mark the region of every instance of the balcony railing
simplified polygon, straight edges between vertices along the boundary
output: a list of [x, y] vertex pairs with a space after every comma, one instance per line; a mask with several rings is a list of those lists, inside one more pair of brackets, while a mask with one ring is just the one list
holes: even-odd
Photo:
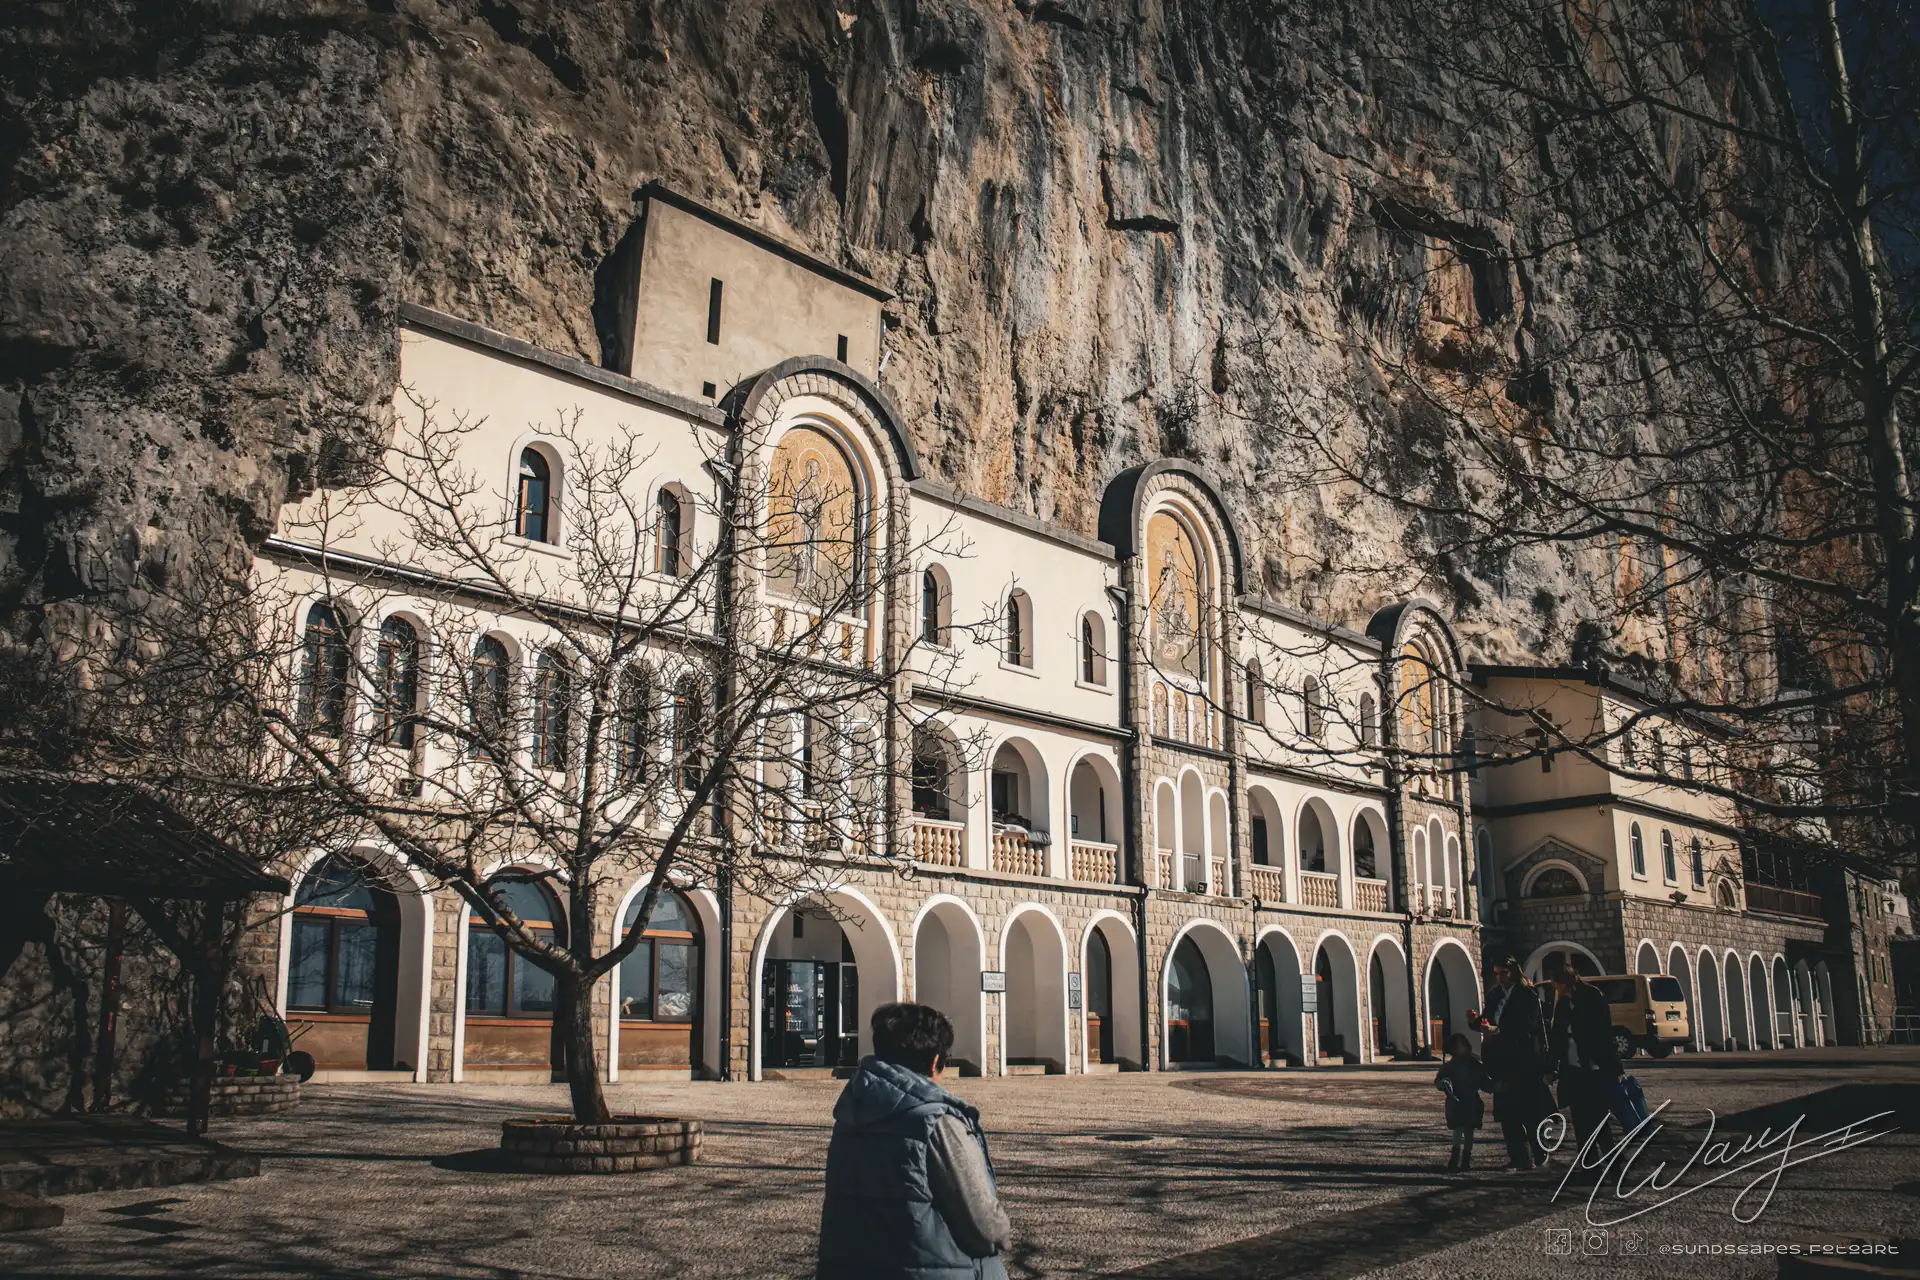
[[1073, 840], [1070, 845], [1071, 862], [1070, 873], [1073, 880], [1100, 883], [1117, 883], [1119, 879], [1119, 850], [1115, 845], [1092, 841]]
[[1285, 901], [1285, 876], [1282, 868], [1255, 863], [1247, 868], [1248, 890], [1264, 902], [1276, 903]]
[[1302, 871], [1300, 875], [1302, 903], [1306, 905], [1325, 908], [1339, 908], [1339, 880], [1337, 875], [1329, 873]]
[[913, 854], [916, 861], [936, 866], [959, 867], [965, 864], [965, 824], [922, 816], [916, 816], [913, 821]]
[[1156, 851], [1155, 875], [1154, 885], [1164, 888], [1172, 888], [1173, 884], [1171, 867], [1172, 863], [1173, 851], [1169, 849], [1160, 849]]
[[1356, 910], [1368, 912], [1385, 913], [1388, 909], [1388, 886], [1384, 880], [1356, 878], [1354, 885]]
[[1211, 857], [1207, 860], [1208, 874], [1208, 891], [1215, 895], [1226, 896], [1232, 894], [1228, 878], [1227, 861], [1224, 857]]
[[1823, 901], [1820, 895], [1750, 883], [1744, 886], [1747, 909], [1814, 919], [1824, 919]]
[[1046, 850], [1030, 843], [1025, 832], [1017, 830], [999, 830], [994, 833], [992, 841], [992, 864], [995, 871], [1034, 876], [1044, 876], [1046, 872]]

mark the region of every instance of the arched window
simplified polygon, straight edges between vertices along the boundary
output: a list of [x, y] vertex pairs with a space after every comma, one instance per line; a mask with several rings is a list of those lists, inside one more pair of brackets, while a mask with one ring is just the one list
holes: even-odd
[[1247, 695], [1247, 716], [1250, 722], [1264, 726], [1266, 722], [1266, 688], [1261, 668], [1257, 662], [1250, 662], [1246, 669]]
[[1652, 764], [1655, 772], [1664, 775], [1666, 770], [1666, 757], [1663, 733], [1657, 729], [1652, 732]]
[[923, 571], [921, 588], [921, 637], [923, 642], [944, 648], [948, 643], [950, 596], [944, 572], [937, 567], [930, 567]]
[[1358, 878], [1378, 879], [1377, 853], [1371, 824], [1363, 816], [1356, 818], [1354, 826], [1354, 873]]
[[1663, 829], [1661, 838], [1663, 877], [1667, 883], [1678, 883], [1678, 873], [1675, 846], [1671, 830]]
[[[555, 984], [553, 975], [509, 946], [503, 932], [477, 911], [470, 913], [467, 952], [466, 1010], [470, 1016], [517, 1019], [547, 1019], [553, 1013]], [[522, 873], [498, 876], [486, 886], [490, 897], [503, 901], [537, 939], [564, 941], [564, 916], [556, 899], [546, 886]]]
[[1005, 661], [1013, 665], [1029, 668], [1033, 666], [1031, 603], [1027, 593], [1016, 588], [1008, 594], [1005, 604], [1003, 623], [1005, 630], [1003, 653]]
[[516, 534], [531, 541], [551, 542], [551, 507], [552, 493], [550, 465], [539, 449], [529, 447], [522, 450], [519, 462], [516, 507]]
[[[620, 996], [619, 1015], [622, 1021], [692, 1022], [698, 1013], [701, 966], [701, 950], [696, 919], [688, 903], [677, 893], [663, 889], [646, 924], [644, 938], [620, 965]], [[637, 922], [642, 898], [636, 896], [623, 923], [623, 934]]]
[[1630, 844], [1631, 866], [1633, 875], [1644, 878], [1646, 874], [1646, 859], [1643, 835], [1640, 825], [1636, 822], [1630, 825]]
[[1083, 683], [1104, 687], [1107, 682], [1107, 662], [1104, 620], [1096, 612], [1088, 611], [1083, 615], [1081, 625], [1081, 662]]
[[1639, 763], [1637, 746], [1632, 725], [1630, 723], [1621, 730], [1620, 741], [1623, 761], [1625, 765], [1631, 768], [1637, 768]]
[[471, 730], [474, 736], [473, 754], [485, 754], [489, 745], [504, 754], [506, 746], [504, 739], [511, 729], [512, 717], [510, 659], [504, 643], [495, 636], [483, 636], [475, 646], [469, 668], [468, 691]]
[[663, 576], [677, 578], [682, 575], [686, 566], [685, 546], [688, 523], [681, 495], [676, 486], [669, 485], [657, 491], [655, 506], [655, 571]]
[[1690, 850], [1691, 876], [1694, 888], [1704, 888], [1706, 882], [1703, 845], [1700, 837], [1696, 836], [1691, 839]]
[[329, 603], [316, 603], [308, 611], [303, 640], [303, 661], [299, 713], [302, 724], [314, 734], [337, 739], [344, 734], [347, 719], [349, 655], [347, 636], [343, 618], [337, 609]]
[[673, 705], [673, 731], [674, 751], [679, 787], [690, 792], [698, 787], [705, 770], [702, 748], [704, 707], [698, 680], [693, 674], [682, 675], [675, 685]]
[[1581, 891], [1580, 883], [1572, 872], [1562, 867], [1549, 867], [1534, 877], [1529, 888], [1531, 897], [1544, 898], [1579, 895]]
[[632, 788], [642, 786], [648, 781], [649, 747], [652, 734], [653, 704], [653, 679], [651, 670], [643, 663], [634, 663], [621, 675], [616, 740], [616, 776], [621, 785]]
[[1325, 732], [1326, 708], [1323, 687], [1318, 678], [1310, 675], [1304, 679], [1302, 693], [1304, 730], [1307, 737], [1318, 742]]
[[1728, 910], [1736, 910], [1738, 905], [1737, 897], [1733, 884], [1724, 880], [1719, 883], [1716, 892], [1716, 897], [1721, 908]]
[[1361, 745], [1369, 747], [1374, 746], [1378, 738], [1378, 714], [1376, 700], [1369, 694], [1363, 694], [1359, 703], [1359, 728]]
[[390, 895], [370, 882], [360, 866], [338, 858], [329, 858], [316, 867], [299, 886], [291, 919], [292, 938], [288, 972], [287, 1009], [365, 1015], [372, 1011], [380, 990], [379, 976], [394, 958], [381, 955], [381, 942], [398, 941], [392, 926], [398, 922]]
[[414, 745], [418, 712], [420, 644], [417, 631], [406, 619], [395, 616], [382, 622], [376, 664], [376, 679], [379, 696], [377, 738], [385, 745], [410, 748]]
[[767, 589], [776, 596], [809, 602], [842, 613], [858, 603], [853, 596], [865, 589], [867, 514], [859, 477], [848, 455], [828, 433], [812, 427], [795, 427], [785, 432], [775, 446], [769, 474]]
[[912, 806], [916, 814], [946, 820], [951, 814], [951, 799], [949, 793], [950, 760], [944, 745], [937, 733], [923, 726], [915, 729], [912, 764]]
[[571, 679], [563, 662], [552, 653], [542, 653], [536, 665], [533, 692], [532, 757], [535, 767], [552, 770], [565, 770], [568, 762], [571, 698]]

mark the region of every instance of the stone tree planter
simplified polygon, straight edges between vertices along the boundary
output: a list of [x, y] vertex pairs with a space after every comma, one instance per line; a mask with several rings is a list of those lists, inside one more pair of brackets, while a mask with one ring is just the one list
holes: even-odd
[[548, 1115], [503, 1121], [501, 1151], [506, 1162], [519, 1170], [544, 1173], [625, 1173], [693, 1163], [698, 1157], [703, 1135], [702, 1121], [645, 1116], [618, 1116], [606, 1124], [577, 1124], [570, 1116]]

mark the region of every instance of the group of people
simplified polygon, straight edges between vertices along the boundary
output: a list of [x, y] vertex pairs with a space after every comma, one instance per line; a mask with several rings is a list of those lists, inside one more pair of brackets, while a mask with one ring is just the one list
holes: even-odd
[[[1448, 1171], [1470, 1170], [1475, 1134], [1485, 1118], [1481, 1093], [1490, 1093], [1507, 1150], [1509, 1170], [1524, 1171], [1548, 1165], [1552, 1155], [1541, 1142], [1540, 1125], [1552, 1112], [1567, 1108], [1580, 1146], [1592, 1135], [1598, 1147], [1607, 1145], [1612, 1095], [1625, 1076], [1614, 1042], [1611, 1014], [1604, 996], [1568, 967], [1555, 972], [1550, 980], [1555, 994], [1550, 1019], [1542, 1009], [1541, 992], [1528, 982], [1516, 958], [1508, 956], [1492, 966], [1495, 985], [1474, 1024], [1482, 1036], [1482, 1056], [1476, 1056], [1466, 1034], [1452, 1035], [1434, 1085], [1446, 1095], [1446, 1120], [1453, 1139]], [[1551, 1085], [1558, 1083], [1557, 1101]]]
[[[872, 1016], [872, 1054], [863, 1059], [835, 1105], [819, 1244], [819, 1277], [898, 1277], [902, 1280], [993, 1280], [1007, 1275], [999, 1256], [1011, 1245], [1011, 1226], [999, 1199], [979, 1113], [938, 1084], [955, 1039], [952, 1024], [940, 1010], [916, 1003], [882, 1005]], [[1528, 1170], [1549, 1164], [1550, 1152], [1540, 1143], [1540, 1122], [1561, 1107], [1569, 1108], [1578, 1138], [1606, 1138], [1611, 1094], [1624, 1078], [1604, 997], [1569, 969], [1552, 975], [1557, 994], [1549, 1019], [1517, 961], [1509, 956], [1493, 966], [1494, 988], [1474, 1023], [1482, 1038], [1484, 1057], [1476, 1056], [1466, 1034], [1453, 1035], [1435, 1083], [1447, 1095], [1446, 1118], [1454, 1140], [1449, 1170], [1470, 1169], [1475, 1134], [1485, 1117], [1481, 1094], [1490, 1092], [1513, 1170]]]

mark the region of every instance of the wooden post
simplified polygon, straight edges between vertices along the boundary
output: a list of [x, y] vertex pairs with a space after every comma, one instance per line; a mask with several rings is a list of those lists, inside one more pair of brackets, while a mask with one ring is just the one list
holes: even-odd
[[124, 949], [127, 907], [123, 899], [110, 899], [108, 929], [103, 969], [103, 979], [93, 1097], [90, 1110], [96, 1113], [107, 1111], [111, 1103], [116, 1052], [116, 1035], [120, 996], [120, 967]]

